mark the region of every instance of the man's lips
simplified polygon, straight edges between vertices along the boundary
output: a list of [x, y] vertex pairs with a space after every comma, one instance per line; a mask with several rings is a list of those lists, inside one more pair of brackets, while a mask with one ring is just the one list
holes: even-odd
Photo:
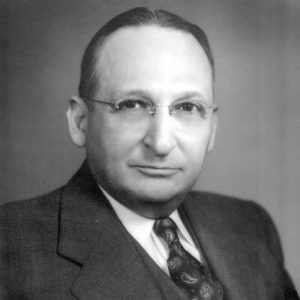
[[175, 167], [163, 166], [142, 165], [135, 165], [131, 167], [133, 167], [141, 173], [148, 176], [155, 177], [164, 177], [171, 176], [175, 174], [180, 171], [180, 168]]

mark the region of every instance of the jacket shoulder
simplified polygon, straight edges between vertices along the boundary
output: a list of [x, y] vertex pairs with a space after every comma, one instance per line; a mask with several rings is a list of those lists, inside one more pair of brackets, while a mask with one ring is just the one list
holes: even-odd
[[23, 231], [27, 229], [43, 229], [39, 226], [46, 226], [46, 224], [51, 225], [49, 224], [54, 223], [50, 221], [56, 216], [56, 220], [59, 210], [60, 200], [62, 188], [61, 188], [47, 194], [30, 199], [17, 201], [6, 203], [0, 206], [0, 219], [1, 229], [7, 234], [10, 230], [17, 231]]
[[263, 242], [278, 259], [279, 261], [283, 261], [282, 249], [280, 239], [277, 230], [271, 217], [267, 211], [259, 204], [251, 200], [240, 199], [240, 198], [208, 192], [202, 192], [192, 191], [188, 196], [185, 206], [187, 212], [197, 218], [203, 218], [214, 224], [214, 230], [222, 232], [226, 231], [237, 234], [241, 236], [246, 236], [250, 239], [263, 241]]
[[193, 191], [188, 194], [187, 200], [187, 205], [192, 207], [200, 209], [205, 211], [209, 210], [212, 214], [220, 214], [224, 217], [228, 216], [230, 218], [235, 215], [235, 219], [239, 219], [238, 213], [241, 213], [243, 218], [247, 216], [250, 218], [259, 215], [269, 215], [262, 206], [252, 200], [248, 200], [226, 195], [208, 192], [201, 192]]

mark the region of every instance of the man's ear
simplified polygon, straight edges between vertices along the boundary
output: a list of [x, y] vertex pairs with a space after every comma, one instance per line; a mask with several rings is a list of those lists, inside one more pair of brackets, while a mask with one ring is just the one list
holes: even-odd
[[69, 130], [71, 138], [75, 145], [79, 147], [85, 147], [86, 143], [87, 126], [88, 116], [88, 111], [87, 107], [85, 103], [81, 98], [74, 96], [70, 99], [69, 104], [69, 106], [66, 114], [68, 120]]
[[215, 141], [216, 135], [218, 124], [218, 116], [217, 111], [214, 111], [213, 113], [212, 120], [212, 124], [210, 140], [207, 149], [207, 153], [213, 150], [214, 145]]

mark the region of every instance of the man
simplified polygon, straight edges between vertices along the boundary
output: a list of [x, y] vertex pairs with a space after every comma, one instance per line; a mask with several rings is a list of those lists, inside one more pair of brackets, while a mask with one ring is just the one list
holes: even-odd
[[199, 177], [205, 155], [213, 148], [217, 125], [217, 108], [213, 101], [214, 64], [210, 48], [204, 32], [198, 27], [168, 12], [136, 8], [114, 18], [98, 31], [86, 49], [82, 63], [79, 96], [72, 97], [67, 114], [71, 138], [77, 146], [86, 148], [87, 161], [65, 187], [39, 198], [5, 205], [1, 210], [1, 299], [237, 299], [299, 299], [285, 270], [278, 236], [268, 215], [254, 203], [207, 193], [189, 192]]

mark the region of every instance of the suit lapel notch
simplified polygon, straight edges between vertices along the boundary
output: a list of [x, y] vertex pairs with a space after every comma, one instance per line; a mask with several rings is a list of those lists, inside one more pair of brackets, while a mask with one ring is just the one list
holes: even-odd
[[110, 227], [109, 223], [111, 218], [112, 212], [105, 197], [95, 182], [89, 170], [86, 161], [78, 172], [67, 184], [61, 196], [60, 219], [59, 230], [58, 253], [60, 255], [68, 258], [80, 264], [84, 263], [93, 248], [95, 243], [102, 232], [106, 232]]

